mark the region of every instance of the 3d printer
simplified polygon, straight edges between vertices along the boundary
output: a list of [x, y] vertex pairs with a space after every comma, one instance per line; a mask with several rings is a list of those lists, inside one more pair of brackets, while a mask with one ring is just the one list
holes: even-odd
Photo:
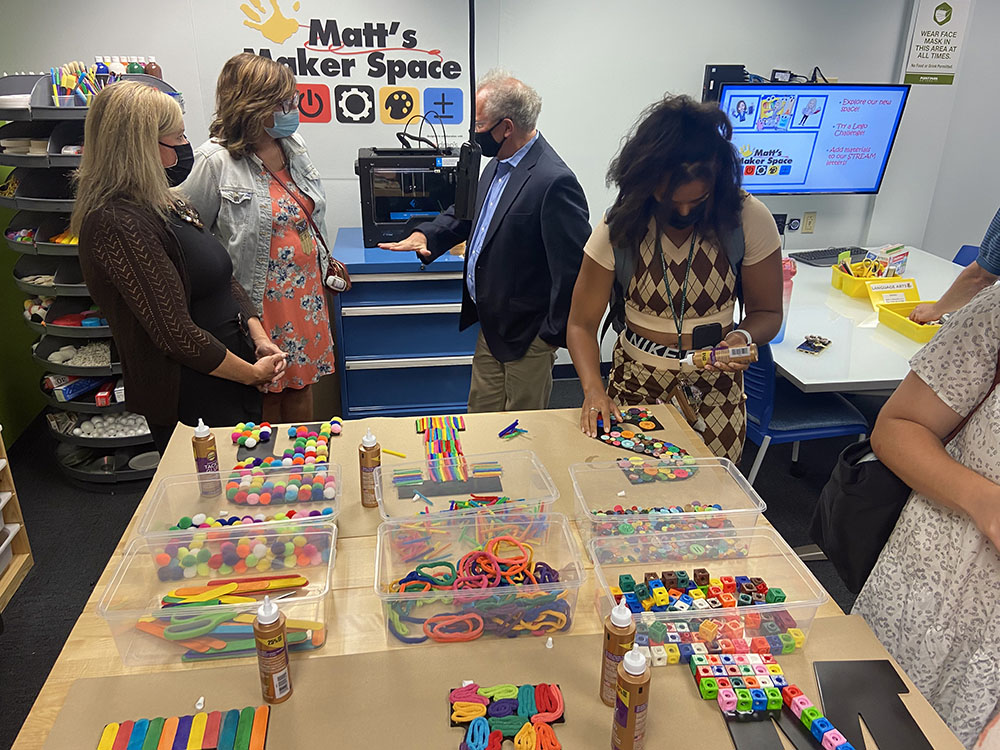
[[455, 202], [459, 160], [458, 150], [448, 148], [372, 148], [360, 148], [355, 169], [360, 181], [363, 239], [365, 247], [375, 247], [378, 243], [398, 241], [409, 235], [415, 227], [441, 213]]

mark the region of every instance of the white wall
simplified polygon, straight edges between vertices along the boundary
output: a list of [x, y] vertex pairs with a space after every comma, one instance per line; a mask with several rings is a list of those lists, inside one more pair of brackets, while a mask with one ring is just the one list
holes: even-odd
[[933, 199], [929, 209], [923, 247], [950, 259], [962, 244], [978, 245], [1000, 204], [1000, 150], [997, 146], [997, 125], [1000, 120], [1000, 94], [998, 90], [996, 66], [997, 54], [996, 45], [1000, 28], [1000, 4], [992, 0], [981, 0], [973, 6], [966, 53], [960, 64], [950, 116], [950, 125], [943, 140], [944, 146]]
[[[741, 63], [764, 76], [775, 66], [808, 73], [814, 64], [845, 82], [892, 82], [898, 80], [914, 0], [808, 0], [714, 0], [705, 4], [636, 0], [612, 5], [596, 0], [479, 0], [478, 61], [480, 73], [499, 62], [538, 88], [545, 101], [539, 126], [580, 178], [596, 217], [611, 200], [603, 175], [622, 138], [643, 108], [667, 91], [699, 96], [705, 63]], [[994, 176], [1000, 166], [1000, 150], [993, 148], [992, 125], [1000, 119], [1000, 97], [993, 95], [995, 33], [1000, 27], [1000, 2], [975, 3], [970, 36], [956, 86], [914, 86], [880, 196], [764, 197], [771, 210], [796, 216], [809, 209], [819, 212], [815, 235], [788, 234], [788, 248], [903, 240], [949, 256], [960, 243], [977, 243], [1000, 199]], [[248, 46], [270, 46], [278, 55], [283, 49], [243, 26], [239, 2], [194, 0], [138, 6], [95, 0], [82, 15], [77, 2], [48, 0], [44, 3], [6, 3], [0, 16], [0, 70], [46, 70], [55, 62], [77, 58], [89, 61], [96, 54], [155, 54], [168, 80], [186, 95], [188, 133], [196, 143], [206, 136], [217, 73], [224, 59]], [[280, 7], [307, 25], [309, 17], [335, 17], [342, 26], [395, 18], [419, 30], [421, 46], [440, 48], [449, 57], [466, 62], [465, 0], [342, 0], [335, 5], [321, 0], [300, 0], [300, 10], [292, 13], [292, 0], [279, 0]], [[302, 129], [328, 186], [330, 227], [359, 224], [358, 190], [352, 167], [359, 145], [393, 144], [395, 125], [351, 126], [307, 124]], [[59, 19], [73, 18], [73, 34], [58, 32]], [[292, 55], [304, 31], [283, 46]], [[379, 86], [379, 82], [356, 76], [352, 81]], [[463, 79], [443, 85], [467, 86]], [[331, 85], [348, 81], [323, 79]]]
[[[225, 60], [246, 48], [270, 48], [273, 56], [292, 55], [308, 38], [307, 28], [300, 28], [282, 45], [245, 26], [239, 0], [203, 0], [124, 6], [104, 0], [92, 1], [86, 14], [79, 13], [79, 4], [68, 0], [47, 0], [43, 3], [6, 3], [0, 11], [0, 71], [48, 71], [50, 66], [77, 59], [92, 62], [95, 54], [155, 55], [166, 80], [185, 95], [187, 135], [196, 146], [205, 140], [214, 105], [215, 81]], [[459, 61], [463, 75], [455, 80], [400, 81], [398, 85], [458, 87], [468, 90], [467, 3], [463, 0], [377, 0], [340, 0], [335, 4], [322, 0], [277, 0], [283, 13], [308, 28], [310, 18], [336, 19], [341, 29], [371, 23], [399, 21], [402, 29], [416, 29], [419, 49], [440, 50], [444, 58]], [[360, 226], [360, 198], [354, 164], [359, 147], [399, 145], [394, 135], [400, 126], [381, 123], [376, 115], [375, 124], [305, 123], [300, 127], [325, 183], [329, 207], [327, 215], [328, 235], [332, 236], [339, 226]], [[476, 10], [482, 30], [476, 59], [482, 70], [497, 63], [497, 3], [480, 1]], [[367, 77], [365, 55], [358, 56], [350, 78], [299, 77], [300, 83], [372, 85], [376, 91], [388, 82]], [[393, 49], [385, 55], [405, 60], [431, 60], [434, 56]], [[74, 18], [72, 33], [59, 31], [60, 19]], [[463, 124], [449, 129], [457, 140], [468, 127], [467, 116]], [[385, 46], [399, 46], [398, 36]]]
[[[544, 99], [540, 128], [582, 181], [593, 215], [599, 215], [614, 196], [604, 185], [604, 173], [622, 138], [644, 107], [668, 92], [700, 97], [705, 64], [744, 63], [751, 72], [767, 76], [774, 67], [808, 74], [814, 65], [843, 82], [895, 82], [898, 71], [898, 51], [910, 17], [910, 0], [840, 0], [833, 2], [790, 0], [715, 0], [699, 3], [663, 2], [659, 0], [634, 0], [610, 5], [600, 0], [540, 3], [535, 0], [501, 0], [500, 60], [538, 88]], [[805, 209], [819, 212], [815, 235], [788, 234], [788, 248], [857, 243], [864, 241], [872, 198], [865, 196], [782, 197], [761, 197], [772, 211], [800, 215]], [[906, 154], [896, 151], [889, 164], [906, 158]]]

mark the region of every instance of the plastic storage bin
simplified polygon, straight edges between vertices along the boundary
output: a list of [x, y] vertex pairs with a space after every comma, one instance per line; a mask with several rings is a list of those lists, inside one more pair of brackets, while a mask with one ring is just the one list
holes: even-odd
[[473, 494], [483, 498], [500, 496], [509, 498], [510, 502], [488, 506], [494, 509], [516, 509], [522, 512], [548, 513], [559, 494], [549, 474], [533, 451], [522, 450], [444, 458], [435, 458], [381, 467], [381, 489], [378, 500], [380, 514], [384, 520], [421, 514], [476, 512], [471, 501]]
[[[157, 484], [148, 507], [137, 523], [135, 533], [142, 536], [168, 534], [205, 524], [211, 519], [224, 525], [238, 518], [242, 523], [261, 522], [297, 525], [306, 520], [333, 521], [338, 516], [340, 507], [341, 469], [339, 463], [289, 468], [241, 469], [218, 473], [223, 492], [207, 498], [201, 494], [200, 478], [206, 475], [188, 474], [165, 477]], [[292, 512], [292, 519], [283, 517]]]
[[[527, 514], [481, 511], [473, 513], [387, 521], [378, 528], [374, 592], [382, 600], [388, 644], [467, 641], [486, 635], [505, 637], [552, 634], [571, 630], [584, 570], [566, 518], [563, 514]], [[543, 562], [559, 575], [557, 580], [482, 588], [479, 581], [466, 581], [463, 588], [455, 589], [444, 561], [461, 569], [460, 559], [479, 549], [497, 549], [500, 557], [512, 558], [522, 552], [508, 541], [494, 548], [489, 540], [504, 536], [532, 545], [534, 563]], [[414, 576], [414, 572], [437, 576], [447, 588], [435, 588]], [[442, 636], [442, 630], [457, 631], [457, 637]], [[532, 573], [542, 574], [536, 566]]]
[[[679, 633], [680, 640], [713, 642], [719, 645], [727, 622], [749, 642], [755, 637], [791, 637], [799, 648], [807, 635], [819, 607], [829, 598], [822, 587], [783, 539], [771, 528], [754, 528], [704, 534], [697, 533], [657, 534], [594, 538], [589, 543], [598, 585], [595, 589], [595, 605], [600, 618], [606, 616], [615, 602], [612, 587], [618, 587], [620, 574], [630, 574], [637, 583], [643, 582], [647, 571], [660, 576], [665, 571], [684, 571], [692, 578], [695, 568], [707, 569], [711, 579], [742, 576], [762, 579], [770, 589], [780, 589], [785, 601], [732, 607], [700, 609], [693, 605], [685, 611], [644, 611], [633, 616], [648, 627], [660, 621], [668, 631]], [[708, 620], [717, 623], [717, 629], [709, 625], [702, 627]], [[775, 646], [773, 642], [768, 644], [773, 653]], [[683, 636], [684, 631], [697, 635]]]
[[931, 324], [921, 325], [909, 319], [909, 315], [917, 305], [935, 302], [931, 301], [890, 303], [878, 305], [878, 319], [880, 323], [919, 343], [928, 343], [941, 328], [941, 324]]
[[[869, 298], [868, 282], [886, 281], [886, 278], [878, 277], [866, 278], [846, 275], [835, 264], [831, 268], [832, 274], [831, 285], [845, 294], [856, 298], [865, 299]], [[850, 264], [852, 269], [859, 273], [863, 270], [863, 262]], [[891, 281], [915, 281], [911, 278], [905, 278], [893, 277]]]
[[[163, 597], [179, 589], [207, 586], [210, 581], [244, 581], [265, 576], [301, 576], [307, 580], [305, 587], [271, 592], [288, 619], [290, 651], [317, 649], [325, 643], [331, 578], [335, 560], [336, 527], [331, 523], [291, 531], [280, 527], [255, 528], [256, 534], [243, 536], [237, 545], [232, 529], [188, 532], [169, 538], [136, 538], [128, 545], [122, 560], [97, 605], [98, 613], [107, 621], [124, 665], [188, 662], [254, 656], [252, 620], [263, 594], [251, 596], [253, 602], [209, 605], [163, 606]], [[166, 637], [165, 627], [182, 624], [194, 637], [178, 640]], [[218, 562], [240, 560], [243, 564], [218, 566]]]
[[[585, 546], [590, 538], [654, 532], [705, 531], [717, 529], [754, 527], [760, 514], [766, 510], [767, 506], [729, 459], [686, 457], [682, 466], [650, 457], [631, 456], [612, 461], [573, 464], [569, 469], [576, 494], [578, 528]], [[632, 511], [633, 507], [640, 510], [660, 509], [651, 513]]]
[[[832, 267], [832, 278], [831, 283], [834, 288], [840, 290], [845, 294], [852, 297], [861, 298], [867, 298], [868, 295], [866, 282], [870, 280], [876, 280], [874, 277], [870, 279], [846, 275], [838, 266], [834, 265]], [[860, 273], [862, 271], [863, 263], [860, 262], [851, 264], [851, 269]]]

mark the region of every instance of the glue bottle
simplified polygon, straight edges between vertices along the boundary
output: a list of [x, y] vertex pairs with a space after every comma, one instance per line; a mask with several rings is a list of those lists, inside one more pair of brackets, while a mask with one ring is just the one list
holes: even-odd
[[374, 435], [369, 427], [362, 439], [359, 450], [361, 497], [362, 505], [368, 508], [374, 508], [378, 506], [377, 496], [378, 484], [380, 479], [379, 470], [381, 463], [381, 449]]
[[608, 706], [615, 707], [617, 668], [626, 653], [633, 647], [636, 629], [630, 610], [622, 599], [605, 619], [604, 628], [604, 638], [600, 694], [601, 700]]
[[222, 487], [216, 443], [214, 435], [200, 417], [192, 439], [196, 470], [199, 476], [200, 493], [204, 497], [213, 497], [222, 494]]
[[738, 364], [750, 364], [758, 361], [758, 349], [756, 344], [749, 344], [748, 346], [736, 347], [724, 347], [694, 351], [687, 355], [683, 361], [684, 364], [692, 365], [698, 369], [703, 369], [708, 365], [733, 363]]
[[288, 699], [292, 693], [286, 637], [286, 618], [269, 596], [265, 596], [254, 620], [253, 627], [263, 699], [267, 704], [279, 704]]
[[149, 56], [148, 62], [145, 67], [145, 74], [161, 79], [163, 76], [161, 66], [157, 64], [153, 56]]
[[617, 671], [616, 700], [612, 728], [612, 750], [642, 750], [645, 743], [645, 728], [648, 704], [651, 673], [646, 658], [636, 645], [624, 655]]

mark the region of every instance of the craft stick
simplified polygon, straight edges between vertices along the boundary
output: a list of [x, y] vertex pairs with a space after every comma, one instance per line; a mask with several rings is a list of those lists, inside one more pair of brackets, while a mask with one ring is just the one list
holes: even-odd
[[149, 727], [149, 719], [140, 719], [134, 723], [133, 729], [129, 738], [126, 750], [141, 750]]
[[301, 581], [303, 586], [308, 582], [303, 576], [284, 574], [282, 575], [262, 576], [233, 579], [219, 579], [211, 581], [203, 586], [196, 586], [182, 587], [168, 592], [168, 596], [191, 600], [191, 598], [210, 591], [213, 595], [208, 599], [217, 598], [221, 595], [238, 591], [244, 585], [266, 582], [285, 581]]
[[181, 598], [168, 595], [164, 596], [161, 600], [161, 604], [165, 607], [204, 606], [215, 606], [223, 604], [253, 604], [259, 602], [255, 597], [230, 595], [221, 596], [215, 599], [211, 599], [203, 601], [195, 602]]
[[188, 739], [186, 750], [202, 750], [204, 735], [207, 722], [207, 712], [199, 712], [192, 717], [191, 730]]
[[221, 726], [222, 714], [220, 711], [212, 711], [208, 715], [202, 746], [202, 750], [215, 750], [218, 745]]
[[257, 708], [254, 715], [249, 743], [249, 750], [264, 750], [266, 740], [269, 716], [269, 706], [263, 705]]
[[[223, 646], [219, 648], [214, 648], [205, 652], [197, 651], [208, 655], [213, 655], [235, 651], [255, 650], [256, 646], [254, 637], [246, 639], [238, 639], [224, 642]], [[306, 633], [301, 631], [286, 632], [286, 644], [293, 645], [307, 639]]]
[[[305, 630], [323, 630], [325, 626], [320, 622], [288, 618], [286, 621], [286, 630], [298, 629]], [[237, 615], [233, 618], [234, 622], [241, 623], [253, 623], [256, 615], [249, 613], [242, 613]]]
[[234, 579], [217, 579], [209, 582], [208, 586], [218, 586], [223, 584], [234, 583], [240, 584], [273, 581], [282, 581], [292, 579], [296, 579], [308, 583], [306, 579], [301, 576], [285, 574], [280, 575], [253, 577]]
[[[236, 592], [238, 585], [237, 583], [228, 583], [223, 585], [214, 587], [208, 586], [177, 589], [173, 591], [169, 592], [168, 596], [180, 598], [189, 603], [200, 602], [213, 599], [217, 599], [221, 596]], [[189, 591], [193, 593], [185, 593]]]
[[239, 721], [240, 713], [238, 709], [233, 709], [226, 712], [220, 731], [219, 741], [217, 750], [234, 750], [235, 740], [237, 728]]
[[162, 733], [165, 720], [163, 717], [158, 717], [151, 720], [141, 750], [156, 750]]
[[[207, 635], [196, 638], [179, 641], [170, 641], [183, 647], [203, 653], [213, 648], [224, 648], [227, 642]], [[164, 631], [167, 626], [166, 623], [162, 622], [140, 620], [136, 625], [136, 629], [169, 641], [164, 635]]]
[[179, 721], [178, 717], [170, 717], [165, 719], [157, 750], [171, 750], [176, 733]]
[[249, 750], [250, 737], [254, 719], [255, 709], [252, 707], [246, 707], [241, 710], [236, 735], [234, 750]]
[[246, 636], [252, 636], [253, 630], [253, 626], [248, 624], [223, 623], [212, 631], [213, 635], [220, 637]]
[[196, 663], [204, 661], [236, 658], [240, 658], [255, 655], [256, 651], [255, 650], [247, 650], [227, 652], [221, 652], [210, 654], [204, 654], [193, 651], [188, 651], [183, 654], [181, 658], [181, 663]]
[[106, 725], [103, 732], [96, 750], [112, 750], [114, 742], [118, 732], [119, 726], [118, 722], [113, 722]]
[[126, 750], [129, 738], [135, 721], [129, 720], [120, 724], [113, 744], [112, 745], [112, 750]]
[[407, 454], [384, 448], [382, 448], [382, 452], [391, 455], [401, 458], [407, 458]]
[[190, 733], [192, 718], [191, 714], [185, 716], [179, 717], [178, 721], [177, 730], [171, 750], [186, 750], [187, 746], [187, 740]]

